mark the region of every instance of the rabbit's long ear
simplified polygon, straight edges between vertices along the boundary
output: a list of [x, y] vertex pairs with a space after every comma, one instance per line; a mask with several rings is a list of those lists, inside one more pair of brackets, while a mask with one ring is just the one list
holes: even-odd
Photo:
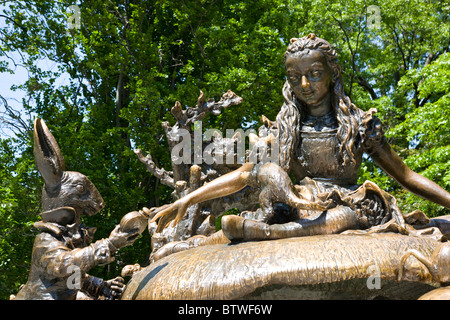
[[57, 143], [54, 137], [51, 133], [43, 120], [37, 118], [34, 122], [34, 154], [36, 166], [41, 174], [47, 187], [52, 188], [57, 186], [65, 168], [64, 159]]

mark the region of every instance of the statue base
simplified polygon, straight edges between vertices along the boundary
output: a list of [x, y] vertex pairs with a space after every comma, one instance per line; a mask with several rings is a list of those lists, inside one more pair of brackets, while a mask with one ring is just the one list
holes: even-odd
[[397, 281], [401, 258], [409, 250], [416, 250], [429, 257], [440, 243], [434, 240], [391, 233], [386, 234], [354, 235], [346, 234], [323, 235], [266, 241], [233, 243], [221, 245], [202, 246], [168, 256], [135, 273], [129, 282], [122, 297], [123, 300], [180, 300], [187, 299], [191, 300], [210, 299], [214, 300], [231, 299], [417, 299], [440, 285], [432, 282], [430, 272], [418, 260], [411, 257], [406, 260], [405, 273], [401, 281]]

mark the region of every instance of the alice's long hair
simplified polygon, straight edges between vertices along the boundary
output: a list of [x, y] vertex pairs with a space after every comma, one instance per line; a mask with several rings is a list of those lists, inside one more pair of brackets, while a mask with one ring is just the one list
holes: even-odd
[[[311, 50], [317, 50], [323, 54], [332, 73], [330, 88], [332, 91], [331, 103], [338, 122], [338, 126], [337, 137], [339, 145], [339, 155], [344, 166], [351, 164], [356, 162], [354, 153], [357, 147], [358, 141], [358, 125], [356, 117], [359, 110], [351, 101], [349, 97], [345, 95], [341, 70], [337, 57], [337, 53], [327, 41], [317, 37], [313, 33], [303, 38], [292, 38], [285, 54], [285, 60], [289, 57], [298, 56]], [[297, 156], [297, 151], [301, 142], [301, 121], [304, 114], [304, 107], [301, 102], [297, 99], [287, 80], [286, 79], [283, 89], [284, 102], [280, 111], [277, 116], [276, 120], [279, 134], [279, 141], [284, 141], [280, 146], [280, 151], [279, 158], [281, 167], [289, 171], [292, 161], [292, 157]]]

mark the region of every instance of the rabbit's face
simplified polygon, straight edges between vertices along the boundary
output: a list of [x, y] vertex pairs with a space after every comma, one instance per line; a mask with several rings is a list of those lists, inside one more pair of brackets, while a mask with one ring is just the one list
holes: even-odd
[[[34, 152], [36, 165], [43, 178], [45, 184], [42, 195], [42, 203], [44, 212], [46, 212], [47, 219], [55, 219], [52, 215], [63, 215], [63, 212], [73, 212], [75, 210], [77, 220], [82, 215], [92, 216], [100, 211], [104, 206], [104, 202], [100, 194], [92, 182], [84, 175], [78, 172], [65, 171], [65, 161], [58, 144], [43, 120], [39, 119], [35, 119], [34, 126]], [[56, 213], [54, 210], [65, 208], [62, 212]], [[52, 214], [48, 213], [52, 210]]]
[[104, 201], [100, 194], [92, 182], [84, 175], [78, 172], [65, 171], [62, 175], [59, 186], [50, 191], [48, 187], [43, 188], [43, 210], [49, 210], [61, 207], [70, 207], [74, 208], [79, 216], [83, 215], [91, 216], [99, 212], [105, 206]]

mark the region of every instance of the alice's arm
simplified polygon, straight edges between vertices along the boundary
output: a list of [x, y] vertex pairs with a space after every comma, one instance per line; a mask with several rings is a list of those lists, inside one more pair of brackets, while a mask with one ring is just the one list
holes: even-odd
[[181, 220], [189, 206], [209, 200], [218, 198], [232, 194], [244, 188], [247, 184], [247, 179], [253, 167], [253, 163], [245, 163], [238, 169], [222, 176], [206, 184], [176, 201], [153, 217], [152, 222], [175, 211], [178, 211], [173, 223], [175, 225]]
[[393, 178], [404, 188], [414, 194], [450, 209], [450, 193], [435, 183], [421, 175], [411, 170], [394, 151], [390, 145], [385, 140], [382, 145], [376, 151], [371, 154], [372, 158], [378, 166], [382, 168], [385, 172]]

